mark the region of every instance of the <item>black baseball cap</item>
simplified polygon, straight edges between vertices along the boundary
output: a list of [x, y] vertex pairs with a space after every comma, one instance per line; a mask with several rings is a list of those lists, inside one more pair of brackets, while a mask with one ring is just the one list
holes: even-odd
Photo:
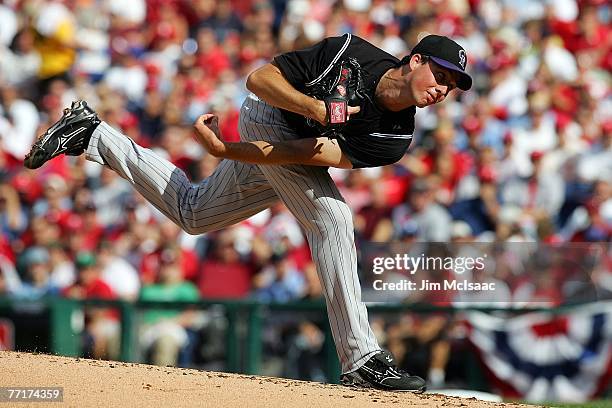
[[457, 85], [459, 88], [465, 91], [470, 89], [472, 85], [472, 78], [464, 71], [467, 63], [467, 55], [464, 48], [448, 37], [436, 35], [428, 35], [421, 40], [412, 50], [410, 56], [417, 54], [426, 55], [436, 63], [446, 68], [459, 73], [459, 77]]

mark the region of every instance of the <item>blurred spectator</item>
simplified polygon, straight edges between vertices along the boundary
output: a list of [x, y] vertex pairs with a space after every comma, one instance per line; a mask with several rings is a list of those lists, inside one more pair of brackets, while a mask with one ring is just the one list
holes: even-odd
[[44, 195], [33, 204], [32, 211], [36, 216], [48, 216], [56, 220], [62, 219], [68, 215], [72, 204], [69, 195], [68, 185], [65, 179], [61, 176], [57, 174], [51, 174], [46, 179], [44, 183]]
[[112, 17], [118, 20], [120, 20], [114, 24], [124, 26], [136, 26], [144, 23], [147, 10], [146, 0], [137, 0], [126, 2], [119, 0], [109, 0], [107, 3]]
[[149, 250], [141, 257], [139, 268], [140, 278], [143, 283], [152, 283], [156, 281], [162, 254], [168, 249], [178, 251], [179, 262], [183, 276], [186, 280], [196, 281], [198, 272], [198, 260], [195, 251], [182, 245], [181, 237], [185, 234], [178, 226], [168, 219], [162, 219], [157, 226], [154, 235], [149, 235]]
[[478, 175], [478, 181], [473, 181], [479, 185], [479, 193], [474, 198], [457, 201], [450, 206], [449, 211], [454, 219], [465, 221], [470, 232], [469, 235], [480, 235], [486, 231], [495, 231], [500, 204], [498, 200], [498, 192], [495, 173], [489, 168], [482, 168]]
[[401, 368], [428, 378], [429, 386], [439, 389], [445, 382], [445, 371], [450, 355], [450, 344], [446, 336], [447, 328], [451, 321], [448, 316], [440, 315], [418, 317], [406, 314], [385, 328], [385, 337], [381, 343], [394, 354]]
[[[119, 354], [119, 326], [118, 313], [108, 308], [94, 306], [85, 308], [84, 324], [83, 355], [87, 357], [99, 359], [117, 359]], [[91, 252], [81, 252], [76, 255], [75, 263], [77, 270], [77, 278], [74, 284], [63, 289], [62, 293], [64, 297], [81, 300], [94, 299], [111, 300], [117, 298], [112, 290], [101, 278], [101, 273], [96, 259]]]
[[[541, 155], [554, 148], [557, 143], [557, 139], [554, 113], [551, 109], [551, 94], [543, 90], [530, 95], [529, 104], [527, 115], [524, 116], [524, 124], [516, 129], [513, 133], [513, 145], [519, 155], [526, 157], [534, 153]], [[530, 169], [533, 163], [528, 163]]]
[[602, 130], [600, 138], [598, 142], [593, 144], [589, 150], [585, 151], [578, 161], [577, 167], [577, 171], [580, 178], [588, 182], [592, 182], [599, 178], [612, 179], [612, 119], [610, 119], [611, 123], [607, 125], [607, 129]]
[[99, 221], [102, 226], [108, 226], [112, 224], [116, 224], [124, 215], [123, 205], [128, 195], [132, 194], [128, 184], [115, 173], [111, 170], [107, 168], [103, 168], [99, 178], [100, 184], [93, 192], [93, 203], [96, 207], [96, 211]]
[[235, 242], [232, 229], [228, 229], [219, 232], [216, 239], [213, 244], [213, 248], [210, 255], [205, 258], [201, 265], [199, 276], [198, 285], [200, 293], [203, 298], [241, 298], [247, 296], [251, 290], [251, 282], [254, 271], [250, 263], [242, 261], [239, 253], [235, 247]]
[[303, 295], [304, 289], [304, 278], [293, 262], [287, 258], [287, 254], [282, 252], [273, 254], [270, 263], [254, 276], [253, 281], [254, 290], [253, 297], [263, 302], [286, 302], [299, 299]]
[[594, 183], [591, 193], [587, 197], [581, 205], [574, 209], [565, 225], [560, 233], [564, 240], [576, 241], [580, 242], [585, 241], [605, 241], [610, 242], [612, 235], [612, 184], [608, 179], [602, 178]]
[[503, 148], [501, 156], [495, 167], [499, 176], [498, 183], [503, 183], [511, 179], [519, 177], [525, 177], [529, 175], [530, 165], [528, 159], [523, 157], [514, 146], [514, 137], [511, 131], [507, 131], [503, 137]]
[[51, 266], [49, 253], [44, 247], [31, 247], [24, 253], [19, 261], [23, 270], [23, 278], [19, 287], [14, 291], [14, 295], [21, 298], [36, 299], [49, 295], [55, 295], [59, 293], [59, 288], [52, 283], [51, 276]]
[[562, 300], [562, 294], [558, 284], [544, 271], [539, 271], [533, 278], [528, 281], [524, 281], [515, 288], [512, 298], [512, 301], [519, 305], [544, 306], [550, 306], [552, 307], [560, 305]]
[[27, 209], [22, 206], [17, 191], [10, 185], [3, 181], [0, 181], [0, 230], [3, 236], [7, 237], [10, 241], [15, 240], [26, 230], [28, 224]]
[[[342, 178], [338, 181], [340, 191], [345, 198], [348, 204], [355, 215], [370, 201], [370, 185], [371, 181], [366, 175], [365, 171], [362, 169], [355, 169], [341, 175]], [[337, 170], [335, 169], [330, 169], [330, 172]]]
[[0, 88], [1, 106], [1, 112], [3, 115], [0, 119], [0, 140], [2, 144], [2, 149], [12, 156], [15, 159], [20, 160], [25, 156], [28, 151], [28, 146], [34, 142], [39, 122], [39, 114], [33, 103], [19, 95], [19, 89], [9, 84], [6, 84]]
[[533, 169], [532, 175], [527, 179], [518, 179], [510, 180], [504, 187], [502, 194], [502, 199], [504, 204], [511, 204], [523, 208], [524, 213], [533, 217], [536, 221], [545, 218], [553, 219], [559, 211], [564, 201], [565, 188], [564, 181], [558, 173], [544, 173], [542, 162], [544, 152], [536, 151], [530, 155]]
[[70, 235], [68, 239], [72, 244], [72, 249], [75, 253], [80, 250], [95, 251], [104, 234], [104, 228], [98, 221], [97, 208], [93, 202], [87, 202], [81, 210], [77, 213], [73, 213], [69, 216], [69, 220], [65, 224], [65, 233]]
[[[301, 271], [312, 262], [309, 248], [302, 231], [297, 221], [281, 201], [280, 201], [270, 207], [270, 217], [261, 229], [261, 236], [271, 252], [279, 254], [284, 253], [288, 260], [294, 264], [294, 267]], [[253, 240], [258, 239], [253, 236]]]
[[571, 179], [574, 175], [572, 170], [569, 165], [580, 153], [587, 150], [587, 144], [584, 140], [580, 138], [580, 128], [575, 122], [563, 121], [558, 121], [557, 128], [557, 144], [556, 148], [547, 153], [543, 159], [544, 172], [555, 172], [561, 175], [566, 179]]
[[24, 236], [25, 241], [33, 245], [47, 246], [62, 239], [61, 229], [54, 219], [51, 217], [38, 217], [31, 218], [29, 231]]
[[140, 131], [145, 138], [150, 142], [154, 142], [160, 138], [163, 132], [164, 126], [162, 116], [165, 106], [163, 96], [159, 91], [152, 90], [144, 96], [141, 107], [136, 110], [136, 114], [138, 121]]
[[0, 280], [2, 281], [0, 284], [1, 288], [0, 292], [0, 296], [10, 295], [19, 289], [21, 284], [21, 280], [19, 276], [15, 267], [14, 263], [4, 255], [0, 254]]
[[294, 378], [315, 381], [324, 381], [328, 380], [323, 373], [324, 361], [323, 355], [325, 336], [321, 329], [314, 322], [306, 321], [298, 324], [292, 337], [287, 339], [288, 347], [286, 355], [287, 360], [283, 376], [290, 378]]
[[42, 81], [41, 93], [44, 94], [51, 81], [57, 78], [69, 80], [68, 73], [76, 57], [77, 37], [77, 23], [71, 10], [59, 0], [53, 0], [42, 3], [36, 10], [33, 21], [33, 27], [36, 32], [36, 38], [35, 45], [41, 57], [41, 63], [38, 75]]
[[103, 81], [112, 89], [123, 94], [130, 100], [134, 102], [143, 99], [147, 86], [148, 78], [145, 69], [138, 59], [144, 40], [142, 33], [134, 32], [126, 39], [122, 38], [127, 44], [123, 44], [118, 38], [114, 43], [116, 46], [113, 51], [115, 51], [116, 64], [105, 72]]
[[[21, 28], [14, 36], [10, 38], [9, 43], [0, 45], [0, 80], [5, 82], [8, 86], [17, 86], [27, 92], [27, 96], [34, 96], [36, 93], [33, 87], [39, 71], [41, 62], [41, 58], [35, 47], [35, 32], [26, 28]], [[10, 28], [4, 29], [1, 31], [10, 37]], [[0, 5], [3, 11], [9, 9], [4, 5]], [[6, 21], [2, 21], [2, 26], [5, 27]]]
[[323, 300], [323, 290], [320, 281], [318, 277], [316, 268], [312, 262], [304, 270], [304, 278], [305, 284], [302, 297], [303, 300]]
[[238, 34], [243, 30], [242, 23], [232, 7], [232, 2], [229, 0], [221, 0], [217, 2], [214, 14], [200, 22], [198, 27], [207, 27], [213, 29], [216, 37], [222, 41], [227, 38], [228, 35], [233, 34]]
[[[162, 309], [160, 310], [150, 310], [144, 313], [141, 339], [141, 343], [143, 347], [150, 356], [150, 361], [154, 364], [164, 366], [170, 365], [175, 366], [180, 362], [181, 366], [186, 366], [191, 363], [190, 356], [186, 356], [179, 362], [179, 356], [182, 348], [189, 355], [189, 347], [194, 341], [193, 334], [188, 332], [189, 328], [195, 324], [197, 313], [191, 310], [178, 311]], [[193, 283], [185, 281], [181, 269], [177, 249], [166, 249], [162, 254], [159, 274], [159, 282], [143, 286], [140, 295], [140, 299], [146, 301], [195, 301], [199, 299], [198, 289]]]
[[97, 252], [99, 264], [102, 271], [101, 278], [112, 290], [116, 294], [118, 298], [129, 301], [137, 300], [140, 290], [141, 283], [136, 269], [125, 260], [117, 255], [114, 243], [107, 241], [103, 241], [99, 244]]
[[17, 32], [18, 28], [18, 18], [14, 10], [9, 6], [2, 4], [0, 6], [0, 22], [3, 28], [0, 34], [0, 46], [8, 46], [13, 38]]
[[434, 193], [430, 181], [426, 179], [417, 179], [412, 184], [407, 198], [407, 202], [397, 207], [393, 211], [392, 218], [395, 229], [395, 234], [399, 235], [404, 224], [413, 220], [416, 224], [418, 230], [417, 235], [419, 241], [438, 242], [445, 242], [449, 240], [450, 236], [450, 228], [451, 218], [446, 209], [438, 204], [434, 200]]
[[52, 269], [50, 278], [54, 286], [58, 287], [61, 290], [75, 283], [76, 277], [76, 270], [74, 264], [70, 258], [64, 246], [60, 241], [49, 243], [48, 249], [50, 257], [50, 261]]
[[471, 242], [475, 239], [472, 229], [469, 224], [463, 221], [453, 221], [451, 228], [451, 238], [452, 242]]
[[355, 233], [362, 239], [370, 241], [384, 242], [389, 240], [393, 234], [393, 229], [390, 223], [390, 219], [392, 208], [387, 203], [387, 195], [383, 184], [374, 183], [370, 185], [370, 203], [362, 207], [357, 213], [355, 217]]

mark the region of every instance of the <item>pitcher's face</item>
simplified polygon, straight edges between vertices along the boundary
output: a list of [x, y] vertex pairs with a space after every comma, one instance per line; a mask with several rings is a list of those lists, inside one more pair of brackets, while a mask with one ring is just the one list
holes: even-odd
[[416, 102], [416, 106], [420, 108], [442, 102], [451, 91], [457, 87], [456, 75], [454, 72], [441, 66], [430, 60], [424, 64], [421, 61], [420, 55], [416, 54], [410, 61], [412, 72], [411, 88], [414, 99]]

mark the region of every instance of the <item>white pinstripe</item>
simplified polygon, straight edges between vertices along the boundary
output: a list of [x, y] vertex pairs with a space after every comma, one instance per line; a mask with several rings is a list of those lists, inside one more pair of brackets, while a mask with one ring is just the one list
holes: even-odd
[[[351, 212], [325, 168], [299, 165], [279, 166], [259, 166], [224, 160], [211, 176], [197, 185], [192, 185], [183, 172], [147, 149], [141, 147], [103, 122], [94, 132], [86, 153], [89, 160], [108, 165], [126, 179], [149, 201], [187, 232], [196, 234], [219, 229], [243, 220], [268, 207], [280, 198], [298, 220], [305, 232], [324, 292], [332, 333], [344, 373], [356, 370], [380, 349], [368, 322], [367, 309], [361, 301], [361, 294], [357, 271], [357, 261]], [[241, 139], [246, 141], [261, 140], [274, 141], [295, 139], [299, 136], [288, 127], [279, 110], [250, 95], [243, 104], [239, 124]]]

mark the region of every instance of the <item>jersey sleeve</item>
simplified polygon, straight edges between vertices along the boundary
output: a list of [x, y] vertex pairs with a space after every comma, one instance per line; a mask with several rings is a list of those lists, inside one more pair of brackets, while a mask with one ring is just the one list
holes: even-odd
[[351, 34], [346, 34], [339, 37], [330, 37], [323, 40], [311, 47], [305, 49], [288, 52], [275, 57], [274, 61], [290, 84], [299, 90], [303, 90], [306, 83], [313, 81], [324, 73], [326, 69], [335, 63], [341, 56], [348, 46], [351, 40]]

